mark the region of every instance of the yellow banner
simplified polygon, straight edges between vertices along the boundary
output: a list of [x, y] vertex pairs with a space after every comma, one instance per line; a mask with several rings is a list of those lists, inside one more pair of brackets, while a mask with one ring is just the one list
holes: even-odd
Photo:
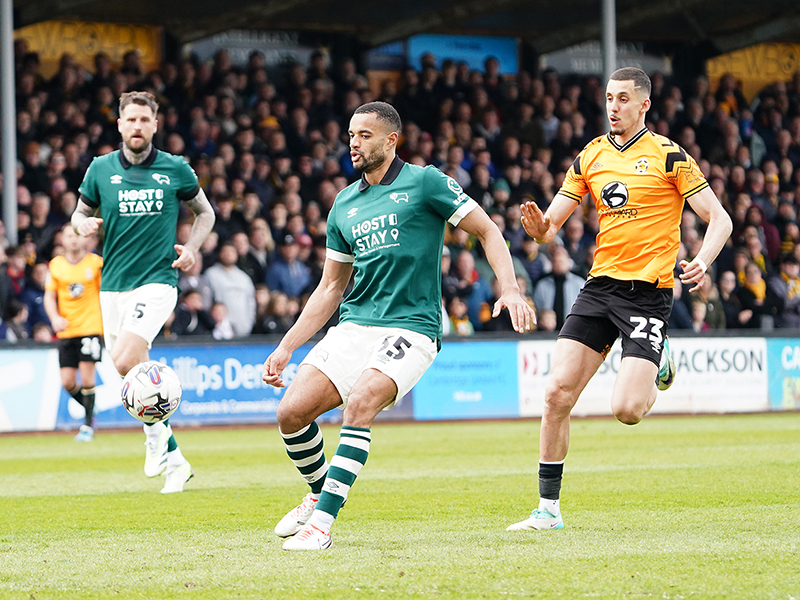
[[46, 77], [50, 77], [57, 71], [60, 58], [65, 53], [72, 55], [78, 63], [93, 72], [94, 68], [93, 58], [99, 52], [105, 52], [110, 56], [115, 68], [120, 66], [124, 54], [130, 50], [138, 50], [144, 72], [159, 68], [162, 55], [162, 34], [160, 26], [74, 21], [46, 21], [15, 30], [15, 38], [25, 39], [31, 51], [38, 52], [41, 60], [41, 72]]
[[718, 82], [722, 75], [730, 73], [740, 82], [742, 91], [747, 99], [751, 100], [765, 87], [777, 81], [789, 81], [795, 72], [800, 70], [800, 44], [782, 43], [766, 43], [756, 45], [716, 57], [708, 61], [706, 67], [711, 89], [716, 90]]

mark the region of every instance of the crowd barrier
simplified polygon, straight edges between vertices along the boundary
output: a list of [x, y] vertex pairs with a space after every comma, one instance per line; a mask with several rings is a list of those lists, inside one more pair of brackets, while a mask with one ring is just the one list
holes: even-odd
[[[437, 359], [415, 388], [390, 411], [380, 414], [380, 420], [429, 420], [536, 417], [542, 414], [544, 390], [552, 365], [555, 340], [522, 336], [511, 339], [470, 338], [445, 341]], [[669, 414], [695, 414], [781, 411], [800, 408], [800, 337], [670, 337], [677, 368], [676, 382], [668, 391], [660, 393], [652, 413]], [[262, 363], [276, 345], [260, 342], [221, 343], [210, 340], [199, 343], [156, 343], [150, 357], [168, 364], [178, 373], [183, 385], [183, 401], [171, 421], [181, 425], [275, 423], [277, 406], [285, 390], [265, 386], [260, 378]], [[57, 351], [54, 346], [0, 346], [0, 432], [75, 429], [82, 423], [83, 409], [61, 388]], [[120, 380], [107, 354], [98, 365], [96, 421], [99, 428], [133, 427], [140, 425], [123, 408], [119, 399]], [[585, 390], [572, 413], [577, 416], [610, 415], [610, 395], [620, 362], [619, 341]], [[283, 376], [289, 383], [311, 345], [297, 349]], [[340, 411], [333, 410], [322, 418], [332, 421], [340, 420]]]

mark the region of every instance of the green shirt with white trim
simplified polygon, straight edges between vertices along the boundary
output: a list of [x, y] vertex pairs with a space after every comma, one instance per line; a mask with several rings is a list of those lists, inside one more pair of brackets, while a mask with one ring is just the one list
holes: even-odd
[[128, 291], [150, 283], [158, 283], [177, 286], [178, 273], [171, 265], [178, 255], [174, 249], [180, 201], [194, 198], [200, 190], [196, 174], [183, 158], [153, 148], [147, 158], [140, 164], [131, 164], [120, 150], [93, 159], [79, 189], [83, 201], [92, 208], [99, 207], [104, 229], [103, 255], [104, 265], [100, 291]]
[[432, 166], [420, 167], [395, 158], [379, 185], [369, 185], [364, 177], [344, 189], [337, 195], [327, 221], [327, 257], [338, 262], [352, 262], [354, 269], [354, 287], [341, 306], [340, 322], [352, 322], [367, 326], [400, 327], [420, 333], [438, 342], [441, 337], [442, 324], [441, 297], [441, 261], [446, 221], [455, 226], [477, 206], [456, 181]]

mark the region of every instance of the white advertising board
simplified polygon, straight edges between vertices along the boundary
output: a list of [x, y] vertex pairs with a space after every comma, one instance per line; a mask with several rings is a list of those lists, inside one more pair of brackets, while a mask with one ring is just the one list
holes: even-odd
[[[762, 338], [671, 338], [670, 342], [677, 369], [676, 380], [668, 391], [660, 392], [652, 414], [671, 414], [756, 412], [769, 410], [766, 341]], [[541, 417], [544, 401], [544, 389], [551, 373], [555, 340], [522, 342], [518, 346], [520, 417]], [[610, 400], [621, 358], [621, 344], [617, 341], [603, 364], [582, 393], [572, 413], [576, 416], [611, 415]]]

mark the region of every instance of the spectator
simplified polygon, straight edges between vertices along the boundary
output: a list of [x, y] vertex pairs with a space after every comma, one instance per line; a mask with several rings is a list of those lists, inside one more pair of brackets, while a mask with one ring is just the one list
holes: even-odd
[[28, 315], [28, 310], [26, 304], [15, 298], [9, 301], [4, 310], [5, 340], [11, 343], [15, 343], [30, 338], [27, 327]]
[[693, 317], [697, 314], [694, 309], [694, 305], [699, 303], [704, 305], [703, 315], [703, 319], [707, 326], [703, 329], [725, 330], [727, 322], [724, 308], [720, 298], [718, 289], [714, 281], [713, 272], [713, 267], [710, 267], [703, 281], [699, 290], [690, 293], [688, 301], [691, 309], [690, 311]]
[[208, 335], [212, 334], [216, 326], [216, 324], [212, 316], [204, 310], [202, 294], [197, 289], [190, 288], [183, 293], [181, 302], [176, 310], [173, 322], [171, 328], [171, 332], [179, 337], [193, 335]]
[[751, 262], [745, 268], [745, 282], [737, 289], [737, 296], [741, 304], [743, 311], [750, 311], [750, 318], [744, 320], [740, 319], [742, 326], [746, 328], [752, 328], [764, 331], [772, 330], [783, 307], [783, 301], [772, 288], [767, 286], [759, 266]]
[[[208, 269], [205, 273], [214, 293], [215, 305], [221, 303], [225, 306], [227, 319], [230, 323], [235, 336], [242, 337], [250, 335], [255, 319], [255, 287], [249, 276], [237, 266], [238, 254], [234, 245], [230, 241], [222, 244], [219, 255], [219, 262]], [[221, 330], [227, 335], [226, 326], [222, 325], [223, 320], [216, 317], [212, 306], [212, 314]]]
[[224, 303], [216, 302], [212, 305], [211, 312], [213, 320], [214, 318], [215, 326], [212, 334], [215, 340], [228, 340], [233, 339], [236, 335], [232, 324], [228, 317], [228, 310]]
[[738, 283], [736, 274], [732, 271], [723, 271], [719, 278], [718, 286], [720, 299], [725, 315], [726, 329], [738, 329], [741, 325], [740, 318], [746, 320], [750, 318], [750, 314], [742, 315], [742, 309], [741, 304], [736, 293]]
[[450, 292], [451, 296], [461, 296], [467, 304], [469, 319], [475, 331], [482, 330], [483, 324], [489, 320], [491, 311], [489, 305], [492, 295], [489, 285], [479, 274], [475, 267], [475, 258], [471, 252], [464, 250], [457, 255], [454, 273], [456, 277], [456, 289]]
[[29, 315], [27, 326], [29, 332], [32, 332], [34, 327], [40, 323], [44, 323], [49, 326], [50, 321], [44, 308], [44, 291], [49, 272], [47, 263], [38, 263], [32, 268], [30, 278], [27, 285], [20, 298], [27, 306]]
[[556, 315], [556, 330], [560, 330], [576, 299], [585, 282], [583, 278], [570, 271], [572, 261], [565, 247], [557, 246], [551, 251], [552, 271], [541, 278], [536, 285], [533, 298], [534, 304], [537, 308], [554, 311]]
[[197, 291], [200, 295], [202, 299], [202, 308], [205, 312], [210, 310], [213, 302], [214, 294], [210, 283], [206, 275], [202, 273], [203, 267], [203, 257], [201, 253], [196, 253], [195, 258], [195, 262], [189, 270], [181, 273], [178, 286], [182, 290], [187, 290], [191, 289]]
[[796, 329], [800, 328], [800, 262], [794, 254], [788, 253], [781, 256], [779, 273], [771, 277], [768, 281], [768, 286], [783, 302], [783, 309], [778, 316], [777, 327]]
[[462, 336], [468, 336], [473, 335], [475, 331], [467, 313], [468, 309], [466, 302], [461, 297], [456, 295], [448, 302], [446, 308], [451, 327], [450, 332], [455, 335]]
[[669, 318], [668, 325], [669, 329], [680, 329], [689, 330], [693, 329], [693, 322], [691, 314], [686, 303], [682, 301], [683, 290], [683, 286], [679, 279], [676, 279], [673, 291], [673, 304], [671, 313]]
[[2, 290], [4, 295], [0, 300], [1, 306], [7, 306], [8, 302], [11, 298], [20, 298], [27, 285], [26, 271], [27, 264], [24, 247], [20, 246], [10, 246], [6, 251], [6, 255], [7, 259], [5, 272], [0, 275], [0, 290]]
[[295, 320], [290, 299], [287, 295], [279, 291], [272, 291], [265, 312], [260, 319], [257, 319], [253, 333], [272, 334], [285, 334], [293, 324]]
[[278, 246], [278, 256], [267, 272], [266, 282], [271, 291], [282, 291], [285, 295], [298, 297], [304, 292], [311, 282], [311, 276], [310, 269], [299, 260], [300, 247], [295, 237], [290, 234], [286, 234], [280, 240]]

